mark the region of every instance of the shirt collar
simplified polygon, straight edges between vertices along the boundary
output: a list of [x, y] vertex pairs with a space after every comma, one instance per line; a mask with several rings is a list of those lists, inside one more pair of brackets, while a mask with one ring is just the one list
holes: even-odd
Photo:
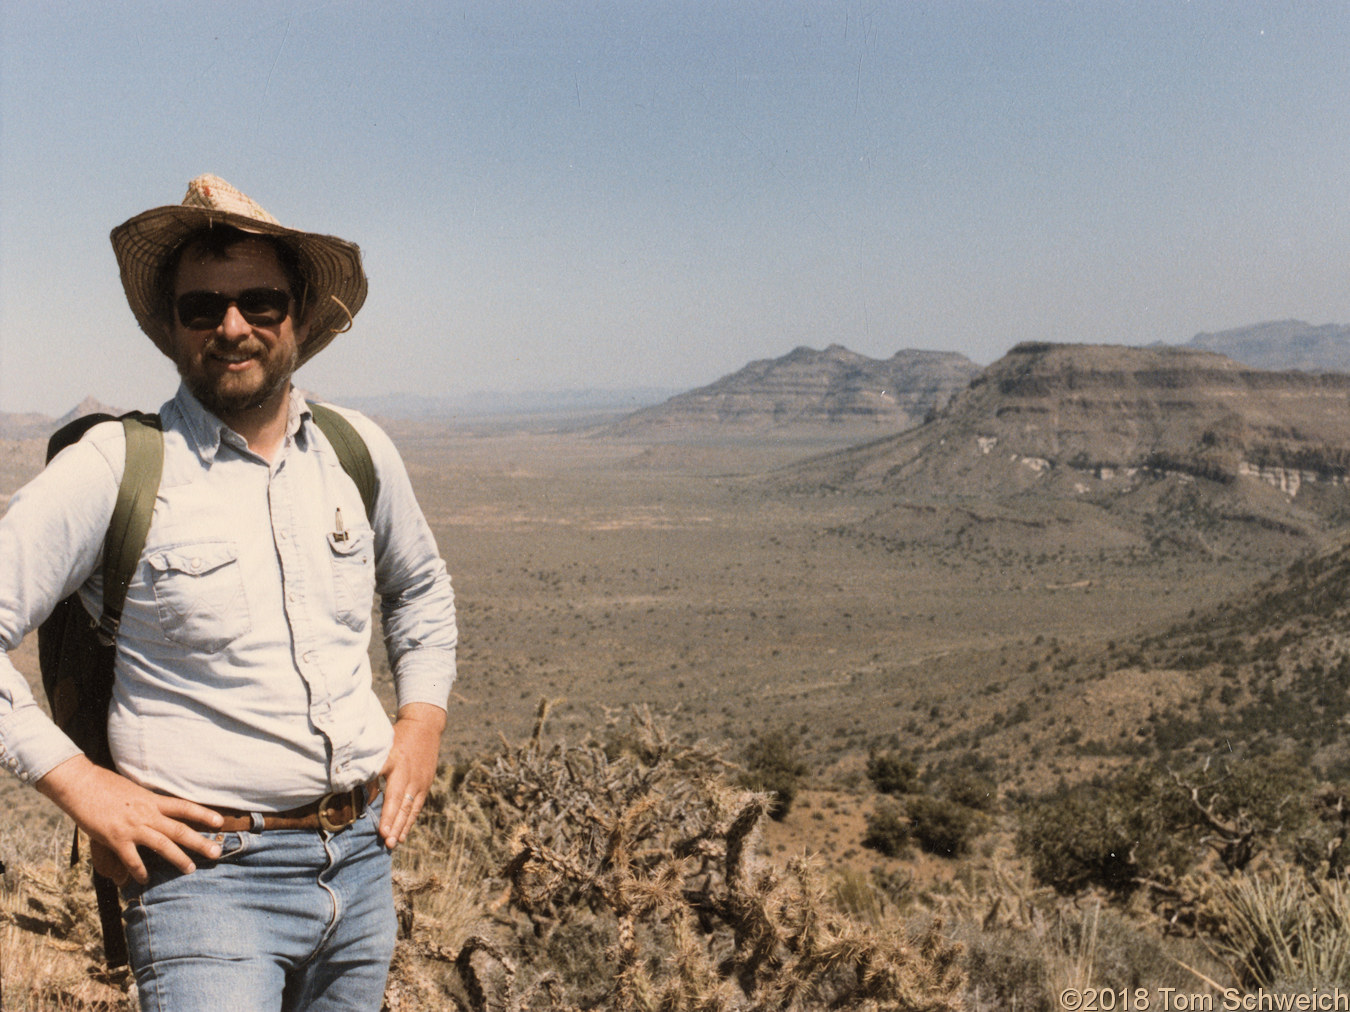
[[[246, 450], [246, 443], [242, 437], [207, 409], [182, 382], [170, 403], [183, 419], [185, 432], [196, 453], [208, 465], [213, 462], [222, 442], [227, 442], [241, 450]], [[287, 438], [294, 438], [301, 429], [303, 421], [312, 415], [304, 394], [292, 384], [288, 405]]]

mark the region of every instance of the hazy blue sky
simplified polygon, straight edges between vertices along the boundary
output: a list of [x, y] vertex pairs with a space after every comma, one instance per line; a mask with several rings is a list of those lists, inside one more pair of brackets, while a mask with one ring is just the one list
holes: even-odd
[[64, 411], [89, 392], [119, 406], [156, 407], [174, 388], [172, 367], [137, 329], [122, 295], [107, 235], [113, 225], [150, 206], [179, 202], [189, 177], [208, 170], [231, 180], [287, 224], [335, 233], [363, 246], [372, 293], [355, 326], [302, 370], [300, 382], [328, 394], [702, 385], [753, 360], [836, 343], [878, 358], [908, 347], [957, 350], [987, 364], [1020, 340], [1147, 343], [1274, 319], [1350, 323], [1350, 4], [1214, 2], [565, 2], [126, 2], [98, 4], [5, 0], [0, 15], [0, 410]]

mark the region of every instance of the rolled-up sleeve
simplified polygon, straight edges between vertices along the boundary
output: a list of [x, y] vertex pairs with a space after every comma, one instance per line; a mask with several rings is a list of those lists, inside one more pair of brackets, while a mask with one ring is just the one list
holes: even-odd
[[433, 534], [418, 503], [402, 459], [385, 433], [367, 418], [353, 412], [347, 414], [368, 445], [378, 477], [379, 491], [372, 521], [376, 540], [376, 589], [379, 596], [385, 644], [400, 707], [410, 703], [430, 703], [444, 709], [456, 674], [457, 624], [451, 580]]
[[78, 747], [53, 723], [34, 698], [26, 680], [7, 657], [29, 632], [45, 619], [57, 602], [83, 584], [97, 566], [115, 498], [124, 454], [120, 425], [99, 425], [84, 440], [60, 453], [43, 472], [13, 496], [0, 523], [0, 644], [6, 653], [0, 657], [0, 764], [27, 783], [35, 783], [57, 765], [80, 753]]

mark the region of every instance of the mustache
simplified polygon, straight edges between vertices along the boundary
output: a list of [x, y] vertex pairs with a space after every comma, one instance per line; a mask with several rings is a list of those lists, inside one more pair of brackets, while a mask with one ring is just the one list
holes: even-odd
[[207, 341], [203, 347], [203, 352], [208, 355], [220, 355], [229, 356], [261, 354], [266, 350], [261, 342], [254, 340], [247, 340], [240, 342], [216, 339], [212, 339]]

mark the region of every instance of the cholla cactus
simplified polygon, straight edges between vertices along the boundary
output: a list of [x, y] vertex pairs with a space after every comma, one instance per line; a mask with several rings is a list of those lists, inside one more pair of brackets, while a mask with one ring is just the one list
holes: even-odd
[[778, 869], [754, 858], [754, 839], [768, 809], [769, 797], [733, 788], [727, 763], [712, 749], [672, 742], [644, 710], [610, 720], [605, 738], [574, 747], [543, 744], [544, 705], [538, 723], [532, 740], [471, 766], [454, 792], [439, 800], [443, 819], [484, 827], [481, 845], [493, 860], [486, 890], [499, 898], [493, 909], [501, 942], [470, 938], [455, 957], [462, 981], [461, 1008], [472, 1011], [597, 1009], [628, 1012], [753, 1012], [846, 1008], [856, 1010], [956, 1010], [961, 1006], [957, 948], [945, 940], [937, 922], [920, 938], [856, 924], [830, 905], [813, 868], [803, 859]]

